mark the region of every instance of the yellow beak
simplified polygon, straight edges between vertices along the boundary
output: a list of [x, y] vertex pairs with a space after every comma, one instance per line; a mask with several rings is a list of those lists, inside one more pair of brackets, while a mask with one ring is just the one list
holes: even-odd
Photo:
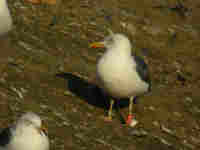
[[101, 42], [94, 42], [95, 43], [91, 43], [89, 46], [89, 47], [94, 48], [104, 48], [105, 47], [103, 43]]
[[46, 127], [45, 128], [44, 123], [42, 123], [42, 125], [39, 129], [40, 134], [43, 134], [43, 132], [46, 136], [48, 132], [48, 131]]

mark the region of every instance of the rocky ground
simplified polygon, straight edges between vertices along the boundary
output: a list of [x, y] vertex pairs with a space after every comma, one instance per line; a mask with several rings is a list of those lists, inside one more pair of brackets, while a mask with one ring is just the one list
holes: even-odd
[[[200, 73], [199, 69], [200, 61], [200, 19], [200, 1], [188, 0], [112, 0], [57, 0], [57, 5], [50, 5], [44, 4], [34, 5], [23, 0], [8, 0], [14, 22], [14, 28], [7, 36], [1, 39], [0, 72], [0, 127], [5, 127], [14, 122], [23, 112], [30, 111], [40, 114], [44, 119], [48, 128], [52, 150], [83, 149], [89, 150], [94, 149], [100, 150], [104, 149], [121, 150], [200, 150]], [[126, 34], [132, 41], [136, 53], [145, 55], [150, 69], [153, 87], [152, 92], [140, 97], [138, 103], [134, 108], [134, 112], [139, 123], [134, 129], [121, 123], [118, 111], [114, 111], [114, 121], [106, 124], [102, 118], [106, 113], [107, 104], [108, 100], [101, 96], [98, 88], [91, 82], [95, 76], [97, 58], [105, 51], [101, 49], [91, 49], [88, 45], [93, 41], [101, 40], [108, 34], [106, 28]], [[128, 105], [123, 103], [119, 113], [127, 117]]]

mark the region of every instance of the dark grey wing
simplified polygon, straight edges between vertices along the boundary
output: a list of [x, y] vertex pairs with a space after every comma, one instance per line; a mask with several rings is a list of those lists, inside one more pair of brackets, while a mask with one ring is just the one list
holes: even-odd
[[142, 80], [149, 84], [149, 92], [151, 89], [151, 81], [148, 67], [147, 65], [141, 57], [134, 55], [134, 59], [136, 63], [136, 71], [137, 71], [139, 75]]
[[7, 128], [3, 129], [0, 133], [0, 147], [2, 147], [6, 146], [9, 142], [11, 138], [11, 128]]

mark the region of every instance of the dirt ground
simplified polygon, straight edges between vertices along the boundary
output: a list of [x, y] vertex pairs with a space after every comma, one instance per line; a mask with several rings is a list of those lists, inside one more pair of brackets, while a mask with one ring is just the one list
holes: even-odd
[[[13, 30], [5, 37], [1, 38], [0, 73], [0, 127], [3, 128], [14, 122], [21, 114], [27, 111], [37, 112], [46, 122], [52, 150], [81, 150], [86, 149], [107, 150], [200, 150], [200, 74], [199, 68], [200, 64], [200, 1], [190, 0], [97, 0], [57, 0], [57, 5], [50, 5], [44, 4], [34, 5], [23, 0], [8, 0], [14, 23]], [[106, 115], [108, 99], [102, 96], [99, 89], [91, 82], [95, 77], [97, 59], [104, 53], [104, 49], [92, 49], [88, 47], [91, 42], [101, 40], [108, 34], [107, 28], [126, 35], [130, 38], [133, 44], [133, 51], [140, 55], [145, 55], [150, 70], [152, 82], [152, 92], [138, 98], [138, 103], [134, 107], [134, 112], [139, 123], [134, 129], [122, 124], [119, 113], [115, 111], [113, 122], [109, 123], [103, 121], [102, 116]], [[128, 101], [124, 100], [121, 106], [120, 112], [123, 116], [127, 116], [128, 108]]]

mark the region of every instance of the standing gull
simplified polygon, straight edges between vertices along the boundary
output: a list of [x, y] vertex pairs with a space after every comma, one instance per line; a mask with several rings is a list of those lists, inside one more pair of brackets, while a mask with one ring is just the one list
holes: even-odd
[[45, 131], [41, 120], [39, 116], [34, 113], [30, 112], [28, 112], [21, 116], [21, 118], [17, 121], [16, 125], [13, 125], [12, 127], [4, 129], [0, 134], [0, 150], [49, 150], [49, 140], [44, 131]]
[[5, 0], [0, 0], [0, 36], [6, 33], [10, 30], [11, 30], [12, 26], [12, 19], [7, 5], [7, 1]]
[[141, 95], [150, 90], [150, 80], [148, 68], [143, 59], [137, 56], [131, 56], [131, 43], [125, 35], [116, 33], [116, 34], [109, 30], [110, 35], [103, 40], [105, 41], [92, 43], [90, 46], [94, 48], [101, 47], [105, 47], [107, 50], [99, 60], [97, 64], [97, 77], [99, 85], [103, 92], [107, 94], [112, 97], [110, 101], [110, 106], [108, 114], [107, 120], [112, 121], [112, 110], [115, 100], [123, 98], [129, 98], [129, 113], [126, 122], [128, 125], [133, 126], [137, 123], [132, 114], [132, 110], [133, 102], [135, 97]]

